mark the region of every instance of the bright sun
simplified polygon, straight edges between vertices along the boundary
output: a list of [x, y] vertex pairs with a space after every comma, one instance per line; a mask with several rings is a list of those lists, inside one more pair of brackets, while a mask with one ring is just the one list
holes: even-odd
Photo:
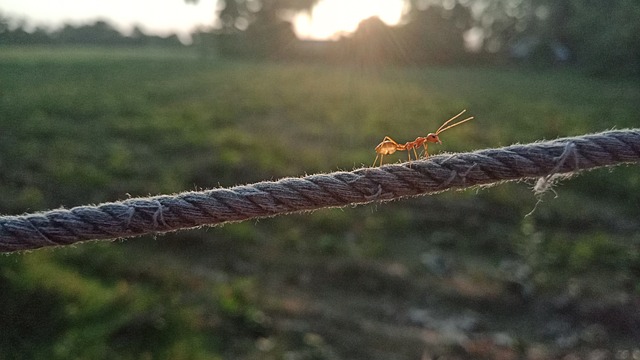
[[297, 34], [301, 39], [311, 39], [316, 40], [337, 39], [343, 34], [355, 31], [361, 21], [370, 17], [376, 16], [389, 25], [393, 25], [398, 24], [403, 14], [405, 7], [405, 0], [320, 0], [312, 10], [310, 15], [306, 13], [299, 14], [293, 20], [294, 27]]

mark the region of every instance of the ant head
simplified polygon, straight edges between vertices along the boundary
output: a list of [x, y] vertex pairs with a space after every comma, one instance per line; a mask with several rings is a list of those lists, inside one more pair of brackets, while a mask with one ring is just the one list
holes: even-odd
[[442, 143], [437, 134], [433, 133], [429, 133], [426, 138], [427, 143], [428, 142], [442, 144]]

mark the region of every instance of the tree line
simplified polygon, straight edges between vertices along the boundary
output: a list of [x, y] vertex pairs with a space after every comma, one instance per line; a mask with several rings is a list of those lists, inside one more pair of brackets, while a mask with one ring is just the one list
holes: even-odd
[[[279, 59], [294, 59], [340, 63], [420, 65], [437, 64], [497, 64], [514, 63], [545, 67], [568, 66], [579, 68], [593, 74], [606, 75], [640, 76], [640, 1], [633, 0], [406, 0], [408, 10], [401, 24], [390, 27], [376, 17], [362, 21], [355, 33], [342, 37], [339, 41], [323, 42], [300, 41], [296, 36], [289, 18], [283, 15], [310, 10], [319, 0], [220, 0], [217, 8], [218, 24], [211, 30], [192, 33], [194, 44], [204, 55], [214, 53], [219, 56]], [[146, 34], [139, 28], [135, 28], [131, 35], [123, 35], [105, 21], [79, 26], [66, 25], [58, 30], [49, 31], [39, 28], [28, 32], [24, 26], [17, 26], [0, 14], [0, 44], [84, 44], [107, 45], [182, 45], [176, 35], [162, 37]]]
[[15, 24], [13, 20], [0, 14], [0, 45], [86, 45], [109, 46], [145, 46], [149, 45], [160, 46], [183, 46], [176, 34], [163, 37], [144, 33], [139, 27], [135, 27], [130, 35], [123, 34], [106, 21], [102, 20], [95, 21], [95, 23], [76, 26], [67, 24], [57, 30], [49, 30], [39, 27], [28, 31], [26, 24], [21, 23]]
[[392, 27], [375, 18], [364, 20], [355, 33], [332, 43], [301, 43], [296, 39], [290, 23], [280, 15], [311, 8], [319, 0], [220, 0], [218, 16], [220, 20], [219, 28], [211, 33], [196, 33], [196, 40], [203, 44], [213, 44], [222, 55], [281, 58], [297, 57], [327, 60], [387, 64], [391, 63], [410, 64], [493, 63], [523, 63], [536, 66], [571, 66], [580, 68], [593, 74], [608, 75], [640, 76], [640, 1], [633, 0], [406, 0], [409, 9], [402, 24]]

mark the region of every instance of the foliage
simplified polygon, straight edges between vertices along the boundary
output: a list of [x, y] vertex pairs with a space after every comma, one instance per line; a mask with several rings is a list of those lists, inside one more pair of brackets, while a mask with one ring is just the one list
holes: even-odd
[[568, 21], [567, 28], [579, 62], [593, 73], [602, 74], [626, 74], [640, 76], [640, 40], [637, 35], [640, 31], [640, 2], [629, 0], [618, 0], [605, 3], [594, 1], [575, 1], [571, 1], [573, 15]]
[[246, 30], [249, 25], [256, 21], [265, 23], [274, 24], [280, 21], [278, 14], [283, 11], [293, 11], [308, 10], [319, 0], [224, 0], [220, 0], [218, 7], [219, 11], [217, 15], [220, 20], [222, 27], [222, 32], [229, 33]]
[[524, 51], [519, 55], [541, 65], [555, 65], [559, 63], [575, 63], [592, 74], [634, 76], [640, 75], [640, 44], [636, 35], [640, 31], [638, 19], [640, 12], [640, 4], [632, 0], [617, 0], [604, 2], [588, 0], [533, 0], [519, 1], [501, 0], [487, 2], [483, 0], [458, 1], [476, 10], [473, 25], [482, 30], [485, 49], [490, 51], [516, 55], [513, 51]]
[[[131, 281], [138, 271], [145, 271], [143, 267], [135, 268], [114, 248], [94, 247], [92, 262], [88, 263], [75, 250], [68, 251], [65, 255], [43, 252], [20, 258], [3, 258], [0, 280], [5, 290], [2, 294], [3, 316], [3, 341], [0, 345], [4, 354], [12, 354], [19, 358], [25, 357], [63, 359], [71, 357], [90, 358], [105, 358], [120, 355], [126, 358], [139, 358], [152, 354], [164, 358], [205, 358], [209, 352], [218, 350], [203, 342], [200, 334], [205, 328], [194, 325], [193, 318], [199, 310], [181, 300], [171, 277], [160, 273], [147, 273], [150, 279], [157, 280], [160, 286], [152, 286]], [[79, 271], [88, 264], [89, 275]]]
[[[271, 5], [257, 1], [230, 1], [220, 12], [223, 28], [212, 36], [217, 39], [214, 43], [220, 54], [228, 56], [288, 58], [301, 58], [334, 62], [382, 65], [387, 64], [451, 64], [469, 62], [505, 63], [514, 61], [546, 67], [562, 65], [576, 65], [592, 74], [636, 76], [639, 72], [639, 50], [637, 20], [639, 8], [635, 1], [619, 0], [605, 3], [582, 0], [565, 0], [559, 1], [537, 0], [514, 1], [508, 0], [489, 1], [479, 0], [442, 1], [436, 0], [411, 0], [403, 24], [389, 27], [377, 18], [364, 20], [355, 33], [338, 41], [315, 46], [298, 41], [294, 37], [291, 24], [278, 15], [277, 9], [293, 7], [277, 2]], [[312, 7], [312, 2], [303, 2], [302, 8]]]

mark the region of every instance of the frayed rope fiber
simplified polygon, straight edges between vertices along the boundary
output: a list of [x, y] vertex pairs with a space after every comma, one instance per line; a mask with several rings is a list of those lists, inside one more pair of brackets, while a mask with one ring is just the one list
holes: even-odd
[[286, 178], [273, 182], [264, 182], [230, 188], [132, 199], [93, 206], [83, 206], [24, 215], [0, 217], [0, 253], [71, 244], [88, 240], [112, 239], [167, 232], [176, 230], [330, 207], [336, 207], [402, 198], [506, 181], [539, 178], [537, 187], [544, 189], [554, 177], [599, 167], [640, 162], [640, 129], [605, 132], [601, 133], [472, 152], [433, 156], [426, 160], [420, 160], [409, 163], [387, 165], [377, 168], [362, 168], [349, 172], [344, 171], [296, 178]]

